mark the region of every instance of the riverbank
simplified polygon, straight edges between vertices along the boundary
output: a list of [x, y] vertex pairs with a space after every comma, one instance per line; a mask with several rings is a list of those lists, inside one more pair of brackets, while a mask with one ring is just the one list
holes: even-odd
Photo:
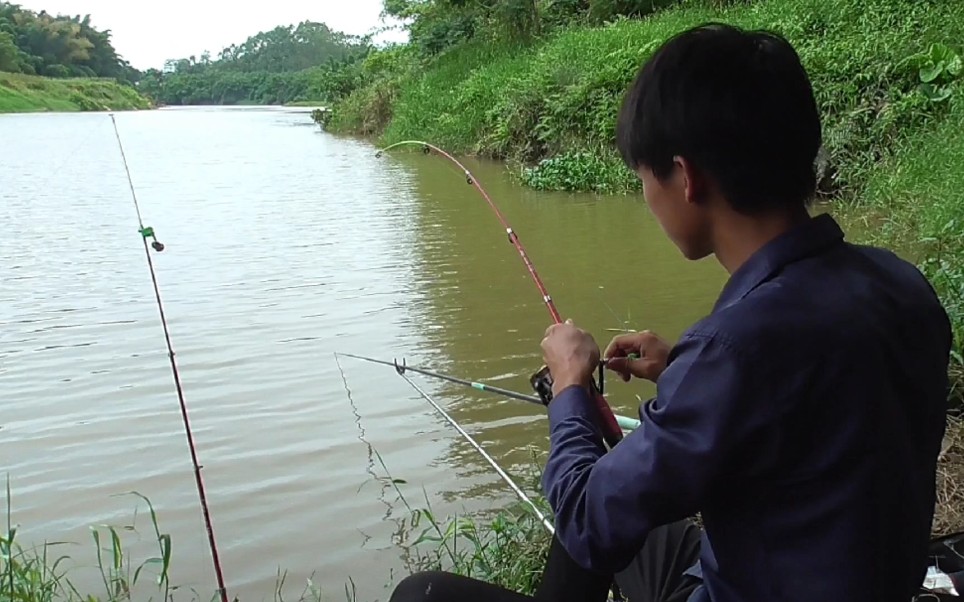
[[[613, 149], [615, 118], [621, 99], [641, 63], [669, 36], [695, 24], [716, 20], [751, 28], [769, 28], [783, 33], [795, 45], [812, 78], [825, 125], [826, 158], [822, 171], [821, 191], [826, 194], [856, 196], [876, 163], [900, 140], [940, 117], [945, 102], [935, 90], [922, 91], [921, 70], [932, 62], [931, 44], [948, 45], [950, 54], [958, 54], [957, 41], [964, 37], [964, 4], [931, 2], [897, 3], [886, 0], [770, 0], [716, 9], [695, 1], [639, 19], [620, 19], [599, 27], [570, 27], [524, 45], [474, 40], [451, 48], [434, 59], [424, 59], [408, 46], [381, 52], [366, 59], [364, 84], [335, 106], [329, 130], [375, 136], [384, 144], [412, 138], [428, 140], [451, 151], [508, 160], [517, 166], [524, 184], [540, 189], [622, 192], [638, 189], [638, 182], [624, 168]], [[941, 71], [935, 89], [961, 76], [952, 71]]]
[[64, 79], [42, 77], [0, 72], [0, 113], [59, 111], [75, 112], [81, 111], [132, 110], [151, 108], [151, 103], [134, 89], [109, 79], [68, 78]]

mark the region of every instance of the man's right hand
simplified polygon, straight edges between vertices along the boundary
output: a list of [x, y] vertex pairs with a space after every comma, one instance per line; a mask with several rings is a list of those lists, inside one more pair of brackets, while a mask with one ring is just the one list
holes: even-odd
[[[649, 380], [655, 382], [666, 367], [668, 357], [671, 347], [665, 340], [647, 330], [615, 337], [606, 349], [603, 355], [608, 369], [620, 374], [623, 380], [628, 382], [632, 376]], [[636, 358], [629, 358], [632, 354]]]

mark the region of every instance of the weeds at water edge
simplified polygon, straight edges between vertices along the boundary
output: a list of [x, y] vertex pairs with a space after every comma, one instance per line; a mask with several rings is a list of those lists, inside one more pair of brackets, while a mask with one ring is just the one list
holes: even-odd
[[45, 602], [56, 600], [75, 600], [112, 602], [133, 599], [132, 591], [143, 582], [149, 567], [157, 570], [153, 580], [159, 597], [163, 600], [171, 600], [174, 589], [170, 583], [171, 539], [169, 534], [161, 533], [154, 508], [149, 499], [137, 492], [128, 493], [143, 500], [148, 506], [155, 540], [158, 546], [158, 554], [135, 565], [121, 538], [120, 531], [137, 532], [134, 524], [119, 528], [109, 525], [92, 526], [91, 531], [96, 553], [97, 566], [105, 591], [105, 598], [81, 594], [67, 576], [66, 565], [73, 559], [67, 554], [56, 555], [54, 551], [69, 542], [46, 542], [41, 546], [25, 548], [17, 541], [17, 529], [12, 520], [12, 496], [8, 476], [6, 484], [6, 532], [0, 539], [0, 602], [12, 601]]
[[[400, 488], [407, 482], [393, 477], [377, 451], [376, 456], [387, 476], [382, 478], [390, 484], [408, 513], [400, 529], [401, 537], [397, 543], [405, 552], [406, 570], [412, 573], [431, 570], [443, 570], [489, 582], [521, 593], [532, 594], [537, 586], [549, 549], [550, 537], [537, 516], [521, 502], [497, 513], [492, 518], [457, 515], [448, 519], [441, 519], [435, 513], [425, 492], [425, 507], [414, 508]], [[534, 501], [547, 516], [552, 514], [548, 504], [539, 496]]]

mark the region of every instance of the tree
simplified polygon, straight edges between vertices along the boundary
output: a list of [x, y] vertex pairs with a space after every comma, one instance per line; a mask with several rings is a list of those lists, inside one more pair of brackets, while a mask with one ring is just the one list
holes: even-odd
[[304, 21], [295, 25], [280, 26], [252, 35], [240, 44], [231, 44], [219, 52], [215, 61], [207, 50], [199, 57], [167, 61], [163, 70], [146, 72], [137, 85], [140, 90], [157, 101], [169, 104], [195, 104], [199, 103], [232, 104], [243, 102], [268, 103], [284, 103], [296, 100], [318, 99], [319, 93], [328, 101], [346, 94], [357, 85], [360, 68], [356, 63], [370, 52], [369, 40], [334, 31], [323, 23]]
[[20, 72], [20, 52], [15, 42], [13, 35], [6, 31], [0, 31], [0, 71]]
[[[4, 34], [0, 46], [0, 70], [43, 74], [54, 77], [87, 76], [109, 77], [125, 80], [136, 78], [136, 73], [127, 62], [120, 58], [111, 43], [109, 31], [99, 31], [91, 25], [90, 16], [53, 16], [45, 11], [35, 12], [24, 9], [15, 4], [0, 1], [0, 33]], [[15, 47], [15, 51], [10, 49], [11, 44]]]

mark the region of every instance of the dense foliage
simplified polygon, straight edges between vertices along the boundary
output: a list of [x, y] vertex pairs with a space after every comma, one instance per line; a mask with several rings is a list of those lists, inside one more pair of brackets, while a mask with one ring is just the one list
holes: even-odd
[[142, 92], [164, 104], [233, 104], [244, 103], [269, 104], [313, 100], [335, 101], [354, 89], [359, 69], [357, 64], [371, 49], [367, 40], [330, 30], [325, 24], [306, 21], [294, 26], [280, 26], [250, 37], [244, 43], [224, 48], [215, 59], [206, 52], [200, 56], [168, 61], [163, 70], [152, 69], [145, 72], [139, 84]]
[[[599, 24], [616, 17], [641, 17], [673, 4], [678, 0], [384, 0], [384, 12], [388, 15], [405, 21], [409, 30], [411, 43], [427, 56], [437, 54], [450, 47], [470, 40], [527, 42], [553, 30], [579, 24]], [[702, 0], [707, 3], [719, 4], [724, 0]]]
[[[340, 130], [371, 132], [371, 114], [388, 115], [379, 124], [387, 142], [410, 137], [428, 138], [450, 149], [521, 161], [531, 166], [522, 172], [526, 182], [538, 188], [612, 191], [637, 185], [633, 178], [619, 177], [619, 163], [613, 150], [615, 117], [624, 92], [641, 64], [664, 39], [685, 28], [712, 19], [748, 26], [775, 29], [792, 40], [814, 80], [825, 125], [825, 155], [821, 159], [821, 188], [826, 194], [857, 194], [871, 169], [906, 132], [943, 113], [949, 96], [959, 84], [960, 70], [953, 67], [961, 49], [956, 46], [964, 34], [964, 3], [948, 3], [937, 0], [770, 0], [718, 8], [693, 0], [643, 19], [620, 18], [599, 27], [568, 27], [531, 43], [466, 41], [433, 58], [425, 58], [426, 48], [411, 48], [407, 56], [421, 66], [385, 71], [335, 109], [331, 126]], [[943, 62], [950, 67], [929, 73], [922, 68]], [[421, 16], [410, 21], [413, 28], [427, 17]], [[384, 98], [398, 99], [386, 107]]]
[[90, 25], [90, 16], [53, 16], [43, 11], [39, 13], [24, 9], [15, 4], [0, 1], [0, 71], [52, 77], [102, 77], [128, 81], [136, 79], [136, 72], [117, 53], [111, 43], [111, 31], [99, 31]]

